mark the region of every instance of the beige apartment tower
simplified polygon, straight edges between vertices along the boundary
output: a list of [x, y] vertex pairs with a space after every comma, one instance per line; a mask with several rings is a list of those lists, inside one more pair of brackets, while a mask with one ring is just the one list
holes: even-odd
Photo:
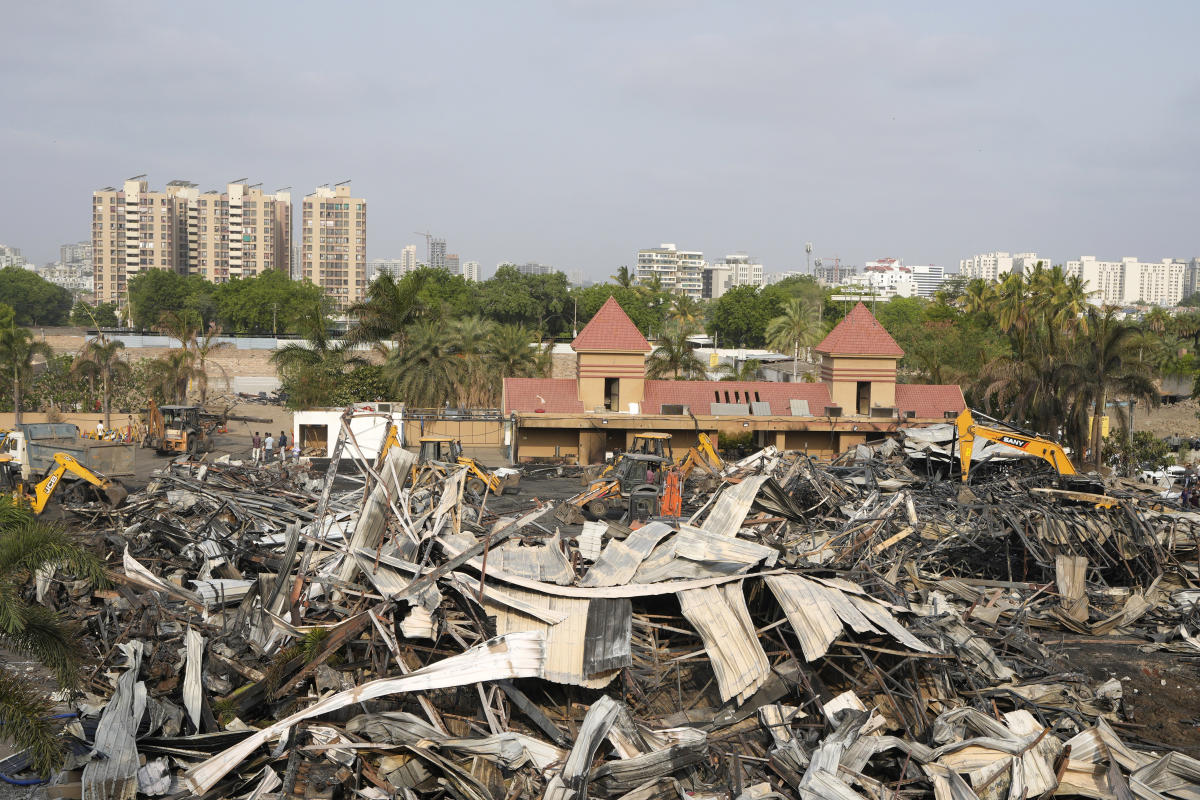
[[335, 309], [341, 311], [364, 299], [368, 283], [366, 253], [366, 200], [352, 197], [350, 184], [344, 183], [333, 187], [323, 186], [304, 198], [302, 212], [301, 255], [302, 262], [301, 277], [319, 286], [332, 301]]
[[292, 233], [292, 207], [289, 193], [266, 194], [241, 182], [229, 184], [225, 192], [197, 192], [196, 184], [185, 181], [171, 181], [163, 192], [150, 191], [147, 182], [139, 177], [125, 182], [121, 190], [111, 187], [93, 193], [93, 216], [92, 237], [96, 301], [123, 303], [127, 294], [127, 281], [145, 269], [167, 269], [183, 274], [198, 274], [215, 283], [238, 277], [252, 277], [268, 269], [289, 270]]

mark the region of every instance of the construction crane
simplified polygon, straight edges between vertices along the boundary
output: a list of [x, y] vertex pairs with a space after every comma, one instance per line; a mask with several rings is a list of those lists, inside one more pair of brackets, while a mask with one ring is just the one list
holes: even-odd
[[414, 232], [414, 235], [425, 236], [427, 247], [427, 254], [426, 265], [432, 265], [431, 241], [434, 236], [432, 233], [427, 231], [428, 232]]

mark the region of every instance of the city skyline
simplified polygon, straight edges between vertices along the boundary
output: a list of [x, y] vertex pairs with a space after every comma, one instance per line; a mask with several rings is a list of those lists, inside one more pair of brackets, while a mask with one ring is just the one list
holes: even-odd
[[[9, 154], [0, 171], [11, 191], [0, 205], [0, 241], [22, 249], [32, 264], [52, 261], [58, 245], [87, 234], [87, 194], [125, 176], [149, 172], [158, 186], [178, 178], [214, 189], [245, 173], [258, 176], [267, 190], [354, 179], [356, 194], [371, 199], [374, 236], [367, 257], [396, 257], [416, 230], [432, 230], [473, 261], [537, 260], [601, 281], [640, 248], [671, 240], [714, 254], [740, 242], [773, 270], [804, 268], [803, 242], [813, 241], [815, 256], [859, 264], [885, 253], [952, 268], [966, 254], [1019, 246], [1042, 252], [1191, 259], [1200, 249], [1186, 214], [1200, 166], [1192, 122], [1200, 89], [1187, 57], [1200, 8], [1181, 2], [1135, 8], [1107, 3], [1016, 4], [986, 8], [945, 3], [910, 8], [870, 2], [847, 9], [768, 3], [754, 6], [578, 0], [513, 9], [487, 5], [399, 8], [369, 6], [310, 26], [314, 6], [300, 1], [279, 15], [267, 7], [217, 4], [206, 18], [179, 7], [134, 2], [130, 13], [114, 14], [104, 5], [22, 4], [9, 9], [12, 27], [23, 32], [0, 53], [6, 77], [0, 95], [9, 113], [0, 143]], [[245, 30], [274, 30], [293, 45], [257, 57], [254, 81], [244, 80], [243, 45], [225, 35], [232, 10]], [[303, 113], [313, 92], [328, 89], [333, 116], [355, 120], [353, 146], [331, 148], [327, 130]], [[296, 60], [293, 51], [321, 52], [338, 40], [358, 40], [355, 60]], [[122, 99], [132, 90], [154, 102], [145, 119], [132, 126]], [[462, 58], [440, 59], [435, 31], [451, 29], [462, 44]], [[1153, 58], [1097, 58], [1105, 41], [1121, 42], [1121, 52], [1153, 52]], [[396, 123], [419, 110], [443, 120], [434, 136], [423, 126]], [[239, 125], [216, 125], [209, 103], [240, 111]], [[402, 26], [412, 58], [392, 59], [391, 39]], [[72, 58], [50, 58], [65, 45]], [[673, 41], [670, 58], [658, 44]]]

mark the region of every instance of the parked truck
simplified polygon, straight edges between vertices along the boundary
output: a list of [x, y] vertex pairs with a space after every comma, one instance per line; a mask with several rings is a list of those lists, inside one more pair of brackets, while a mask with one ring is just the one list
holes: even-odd
[[134, 445], [130, 443], [81, 438], [77, 426], [67, 423], [28, 423], [6, 433], [0, 446], [0, 455], [7, 464], [10, 475], [26, 482], [32, 479], [39, 479], [49, 471], [57, 467], [56, 454], [65, 454], [90, 471], [110, 477], [132, 476], [134, 472]]

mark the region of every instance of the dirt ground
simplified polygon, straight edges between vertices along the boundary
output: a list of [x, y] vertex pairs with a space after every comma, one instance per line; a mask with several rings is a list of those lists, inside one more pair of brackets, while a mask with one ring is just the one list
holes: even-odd
[[1197, 415], [1200, 411], [1200, 402], [1193, 399], [1187, 399], [1177, 403], [1161, 406], [1154, 410], [1135, 409], [1133, 425], [1133, 430], [1148, 430], [1161, 439], [1174, 434], [1187, 438], [1200, 436], [1200, 419]]

